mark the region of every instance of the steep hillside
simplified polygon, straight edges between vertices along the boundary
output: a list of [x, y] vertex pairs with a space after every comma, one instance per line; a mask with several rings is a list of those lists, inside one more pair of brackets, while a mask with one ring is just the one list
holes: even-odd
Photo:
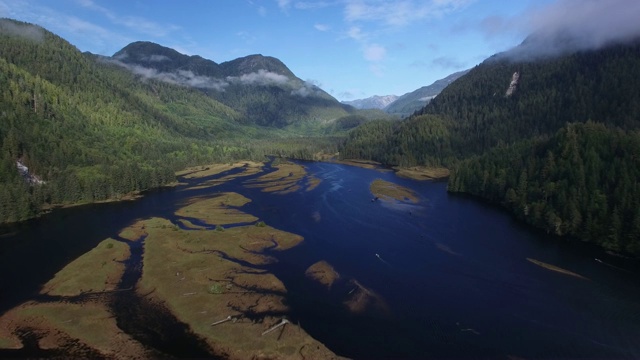
[[396, 114], [403, 117], [408, 116], [421, 109], [440, 93], [445, 88], [454, 81], [466, 74], [469, 70], [457, 72], [437, 81], [430, 85], [422, 87], [414, 91], [401, 96], [384, 108], [384, 111], [391, 114]]
[[[341, 156], [378, 160], [391, 165], [413, 165], [446, 166], [453, 169], [449, 184], [449, 191], [469, 193], [502, 204], [528, 223], [559, 235], [569, 235], [601, 245], [608, 249], [640, 255], [638, 192], [638, 144], [640, 124], [640, 88], [636, 85], [640, 74], [640, 42], [614, 44], [598, 50], [586, 50], [562, 55], [522, 58], [528, 52], [521, 48], [489, 58], [446, 88], [424, 108], [408, 119], [396, 124], [365, 124], [351, 133], [341, 149]], [[522, 45], [531, 50], [530, 40]]]
[[157, 44], [146, 42], [135, 42], [118, 51], [111, 59], [114, 64], [121, 65], [140, 77], [153, 79], [198, 89], [213, 98], [240, 112], [243, 124], [269, 127], [284, 128], [289, 126], [300, 127], [300, 123], [306, 123], [311, 128], [319, 128], [343, 116], [349, 115], [353, 110], [341, 104], [331, 96], [315, 85], [301, 80], [297, 77], [278, 59], [261, 55], [252, 55], [219, 64], [197, 56], [188, 56]]
[[[37, 26], [2, 18], [0, 25], [0, 111], [3, 115], [0, 124], [0, 222], [21, 220], [38, 215], [43, 205], [78, 203], [120, 198], [131, 192], [153, 188], [174, 181], [174, 170], [190, 165], [244, 158], [261, 158], [268, 153], [298, 156], [317, 152], [311, 139], [289, 142], [275, 138], [282, 134], [277, 131], [244, 125], [243, 114], [196, 89], [177, 82], [147, 77], [144, 81], [109, 58], [80, 53], [75, 47], [59, 37]], [[168, 51], [157, 55], [183, 60], [178, 54]], [[194, 67], [203, 61], [196, 58], [195, 63], [186, 61]]]
[[634, 129], [640, 127], [640, 90], [636, 80], [640, 74], [640, 42], [627, 45], [615, 45], [599, 50], [583, 51], [559, 57], [543, 58], [533, 61], [521, 61], [506, 54], [500, 54], [488, 59], [473, 69], [464, 77], [453, 83], [419, 113], [443, 115], [455, 120], [456, 142], [465, 155], [479, 154], [499, 144], [507, 144], [536, 136], [553, 134], [568, 122], [585, 122], [589, 119], [625, 129]]

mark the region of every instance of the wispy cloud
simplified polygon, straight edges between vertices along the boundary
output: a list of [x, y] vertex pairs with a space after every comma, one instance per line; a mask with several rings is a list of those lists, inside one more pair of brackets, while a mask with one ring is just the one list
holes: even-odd
[[17, 24], [10, 21], [4, 19], [0, 19], [0, 28], [3, 32], [28, 39], [39, 43], [44, 40], [44, 31], [39, 27], [33, 25], [27, 24]]
[[212, 89], [218, 91], [224, 91], [229, 84], [228, 82], [224, 80], [195, 74], [191, 71], [185, 70], [179, 70], [175, 72], [161, 72], [155, 69], [145, 67], [135, 64], [128, 64], [118, 60], [104, 57], [106, 58], [101, 58], [101, 61], [120, 66], [141, 77], [146, 80], [151, 79], [165, 82], [176, 85], [204, 89]]
[[317, 9], [324, 8], [330, 6], [334, 4], [334, 2], [320, 1], [297, 1], [294, 5], [295, 8], [300, 10]]
[[287, 76], [279, 74], [262, 69], [255, 72], [244, 74], [238, 77], [227, 77], [226, 80], [230, 82], [237, 82], [246, 85], [260, 85], [264, 86], [269, 85], [283, 85], [289, 82], [289, 78]]
[[407, 25], [415, 21], [427, 18], [436, 18], [461, 9], [471, 4], [475, 0], [403, 0], [399, 1], [381, 0], [346, 0], [344, 12], [345, 20], [350, 22], [363, 21], [368, 21], [379, 22], [391, 26], [402, 26]]
[[331, 29], [332, 28], [328, 25], [324, 24], [316, 24], [315, 23], [314, 28], [319, 31], [325, 32]]
[[281, 10], [286, 11], [289, 7], [291, 3], [291, 0], [276, 0], [278, 5]]
[[432, 60], [432, 64], [441, 68], [449, 70], [456, 70], [461, 69], [466, 67], [465, 63], [453, 57], [443, 56], [436, 58]]
[[505, 33], [516, 32], [531, 36], [523, 45], [515, 48], [509, 52], [510, 56], [526, 58], [541, 56], [550, 56], [570, 51], [596, 49], [610, 43], [623, 42], [640, 37], [640, 1], [620, 0], [558, 0], [551, 3], [530, 8], [520, 14], [510, 17], [489, 16], [485, 18], [476, 26], [489, 38], [498, 37]]
[[364, 40], [365, 36], [360, 27], [355, 26], [351, 26], [347, 31], [347, 36], [352, 39], [359, 41]]
[[367, 61], [376, 62], [382, 61], [385, 57], [386, 53], [386, 49], [382, 46], [374, 43], [374, 44], [367, 45], [364, 49], [364, 56]]
[[245, 43], [250, 44], [254, 42], [255, 42], [256, 38], [254, 35], [247, 31], [240, 31], [235, 34], [242, 39]]
[[314, 80], [306, 80], [301, 87], [298, 88], [291, 91], [291, 95], [303, 97], [307, 97], [311, 95], [319, 95], [321, 92], [321, 86], [319, 82]]
[[75, 16], [66, 14], [49, 7], [25, 1], [14, 1], [0, 0], [0, 16], [17, 19], [37, 24], [57, 34], [68, 34], [64, 37], [78, 47], [84, 46], [84, 50], [102, 53], [113, 51], [112, 44], [125, 44], [134, 41], [134, 39], [106, 29], [94, 23], [79, 18]]
[[157, 37], [163, 37], [176, 30], [180, 29], [179, 27], [171, 24], [160, 24], [149, 20], [143, 17], [133, 16], [125, 16], [119, 15], [112, 11], [104, 7], [97, 4], [92, 0], [76, 0], [80, 5], [86, 8], [100, 13], [116, 25], [121, 25], [146, 35]]

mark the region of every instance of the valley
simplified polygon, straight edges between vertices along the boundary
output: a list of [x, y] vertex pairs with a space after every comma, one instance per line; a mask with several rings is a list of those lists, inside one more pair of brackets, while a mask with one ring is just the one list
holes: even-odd
[[[391, 89], [397, 79], [384, 76], [390, 48], [369, 41], [359, 21], [381, 21], [374, 16], [349, 20], [349, 32], [330, 46], [337, 49], [346, 38], [355, 42], [372, 75], [361, 86], [342, 92], [296, 73], [278, 57], [233, 48], [231, 60], [216, 62], [178, 46], [127, 39], [111, 56], [80, 51], [74, 44], [39, 25], [5, 18], [0, 23], [0, 240], [0, 357], [155, 358], [161, 357], [313, 359], [364, 358], [639, 358], [638, 346], [640, 214], [640, 33], [595, 43], [558, 28], [530, 33], [519, 45], [489, 57], [474, 66], [441, 55], [430, 62], [403, 60], [408, 68], [442, 67], [450, 75], [402, 96], [388, 95], [353, 100], [372, 81], [385, 81]], [[278, 2], [281, 14], [311, 9], [309, 3]], [[115, 15], [92, 0], [79, 4], [114, 21]], [[337, 34], [338, 30], [317, 22], [313, 31]], [[309, 66], [325, 69], [319, 55]], [[344, 12], [358, 17], [352, 3]], [[438, 54], [435, 44], [421, 44]], [[350, 70], [335, 68], [345, 78]], [[264, 7], [258, 16], [271, 16]]]

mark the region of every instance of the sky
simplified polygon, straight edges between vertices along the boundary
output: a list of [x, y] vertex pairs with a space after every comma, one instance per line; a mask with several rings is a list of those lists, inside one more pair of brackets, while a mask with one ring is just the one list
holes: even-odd
[[534, 31], [568, 25], [587, 34], [589, 39], [608, 36], [611, 26], [618, 32], [640, 34], [640, 0], [318, 0], [313, 1], [279, 0], [0, 0], [0, 16], [37, 24], [62, 37], [82, 51], [109, 56], [133, 41], [151, 41], [189, 55], [198, 55], [220, 63], [253, 54], [277, 57], [298, 77], [317, 85], [341, 101], [359, 99], [377, 95], [401, 95], [432, 83], [454, 72], [470, 68], [492, 55], [513, 48]]

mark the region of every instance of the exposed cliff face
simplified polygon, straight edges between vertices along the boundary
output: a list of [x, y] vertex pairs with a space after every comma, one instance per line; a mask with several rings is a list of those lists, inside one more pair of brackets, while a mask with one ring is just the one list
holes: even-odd
[[518, 73], [517, 71], [513, 73], [511, 81], [507, 90], [505, 94], [505, 97], [509, 97], [514, 93], [517, 88], [520, 76], [519, 71]]
[[16, 166], [20, 174], [27, 183], [31, 185], [40, 185], [45, 183], [44, 181], [40, 179], [37, 175], [30, 173], [29, 168], [25, 165], [23, 164], [21, 160], [17, 160], [16, 162]]

